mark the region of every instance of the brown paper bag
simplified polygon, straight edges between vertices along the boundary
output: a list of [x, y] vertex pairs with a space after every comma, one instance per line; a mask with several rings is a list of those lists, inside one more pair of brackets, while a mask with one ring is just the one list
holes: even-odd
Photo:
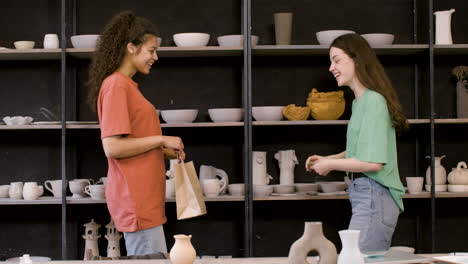
[[176, 196], [177, 218], [178, 220], [196, 217], [202, 215], [206, 214], [206, 208], [201, 188], [193, 162], [192, 161], [185, 163], [181, 162], [174, 165], [174, 173]]

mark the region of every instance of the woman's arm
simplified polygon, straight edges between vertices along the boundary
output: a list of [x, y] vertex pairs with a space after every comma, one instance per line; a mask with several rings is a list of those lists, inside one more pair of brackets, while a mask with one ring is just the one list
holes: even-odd
[[144, 153], [153, 149], [161, 147], [179, 150], [183, 150], [184, 147], [182, 141], [179, 137], [165, 136], [153, 136], [138, 138], [131, 138], [120, 135], [116, 135], [118, 136], [114, 136], [103, 138], [102, 140], [104, 151], [107, 157], [118, 159], [122, 158], [126, 158], [138, 155]]
[[316, 161], [311, 168], [319, 174], [323, 176], [327, 175], [330, 171], [335, 170], [353, 172], [365, 172], [378, 171], [382, 169], [383, 164], [381, 163], [366, 162], [357, 160], [353, 158], [337, 159], [324, 158]]
[[346, 156], [346, 151], [343, 151], [343, 152], [336, 154], [327, 156], [324, 158], [337, 159], [344, 159]]

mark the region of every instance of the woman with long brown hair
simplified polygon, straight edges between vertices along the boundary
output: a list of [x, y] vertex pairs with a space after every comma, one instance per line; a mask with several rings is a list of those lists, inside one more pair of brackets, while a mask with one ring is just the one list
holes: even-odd
[[127, 255], [144, 255], [161, 252], [166, 254], [167, 248], [162, 225], [166, 222], [165, 209], [165, 167], [164, 156], [167, 150], [177, 151], [184, 158], [184, 146], [180, 137], [163, 136], [157, 110], [142, 94], [133, 78], [136, 73], [149, 74], [152, 66], [158, 60], [157, 51], [157, 34], [154, 25], [147, 19], [136, 16], [131, 12], [126, 11], [114, 16], [105, 27], [100, 37], [89, 71], [89, 102], [92, 109], [97, 110], [101, 132], [101, 139], [108, 162], [108, 179], [106, 185], [106, 196], [107, 206], [118, 230], [124, 233]]
[[352, 106], [352, 115], [348, 124], [346, 150], [338, 154], [327, 156], [311, 155], [306, 162], [306, 170], [313, 171], [325, 177], [331, 170], [346, 171], [350, 177], [349, 195], [352, 207], [352, 217], [348, 229], [360, 230], [360, 249], [364, 252], [387, 250], [390, 246], [394, 230], [398, 220], [399, 213], [403, 211], [402, 195], [405, 191], [400, 179], [398, 169], [396, 143], [396, 134], [408, 128], [407, 122], [398, 99], [397, 94], [376, 55], [365, 39], [356, 34], [345, 34], [334, 40], [330, 47], [329, 54], [331, 64], [329, 70], [334, 76], [339, 86], [347, 86], [352, 90], [355, 96]]

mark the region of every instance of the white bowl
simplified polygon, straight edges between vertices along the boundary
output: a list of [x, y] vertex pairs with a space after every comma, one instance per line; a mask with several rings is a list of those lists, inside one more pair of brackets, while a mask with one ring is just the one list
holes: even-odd
[[196, 118], [198, 113], [198, 109], [182, 109], [178, 110], [163, 110], [161, 111], [161, 115], [163, 119], [166, 123], [192, 123]]
[[[447, 190], [447, 185], [445, 184], [441, 185], [437, 185], [436, 183], [435, 188], [435, 192], [446, 192]], [[431, 186], [430, 184], [426, 184], [425, 186], [425, 190], [427, 191], [431, 191]]]
[[316, 37], [320, 45], [325, 45], [329, 46], [336, 38], [342, 35], [356, 32], [349, 30], [325, 30], [323, 31], [316, 32]]
[[279, 185], [273, 185], [273, 189], [275, 193], [282, 194], [290, 194], [295, 192], [295, 186], [293, 185], [283, 185], [277, 184]]
[[322, 192], [326, 193], [342, 191], [346, 190], [347, 184], [343, 182], [321, 182], [317, 184], [319, 184]]
[[243, 109], [241, 108], [215, 108], [211, 109], [207, 109], [210, 117], [213, 122], [238, 122], [242, 120], [243, 114]]
[[228, 190], [231, 195], [236, 196], [243, 196], [245, 193], [245, 185], [243, 183], [240, 183], [236, 184], [229, 184], [228, 186]]
[[282, 111], [284, 107], [282, 106], [259, 106], [255, 107], [252, 107], [252, 114], [256, 121], [279, 121], [283, 119], [283, 116]]
[[74, 35], [76, 36], [71, 36], [71, 41], [74, 48], [96, 48], [96, 46], [98, 39], [100, 35]]
[[369, 44], [372, 47], [383, 45], [390, 45], [392, 44], [394, 40], [394, 36], [393, 34], [379, 33], [374, 33], [370, 34], [363, 34], [361, 35]]
[[3, 118], [3, 122], [4, 121], [6, 125], [27, 125], [32, 123], [33, 119], [32, 117], [28, 116], [17, 116], [9, 117], [11, 116], [7, 116]]
[[[244, 38], [243, 35], [225, 35], [217, 38], [217, 39], [219, 46], [226, 47], [242, 47], [244, 42]], [[258, 43], [259, 37], [257, 36], [252, 35], [251, 42], [252, 47], [256, 46]]]
[[317, 192], [318, 190], [318, 184], [314, 183], [296, 183], [295, 185], [294, 183], [297, 192], [302, 192], [300, 193], [307, 192]]
[[15, 41], [14, 44], [15, 48], [18, 49], [33, 49], [35, 44], [35, 42], [33, 41]]
[[207, 45], [209, 41], [210, 35], [206, 33], [179, 33], [173, 35], [173, 39], [177, 47], [198, 47], [207, 46]]
[[468, 192], [468, 185], [455, 185], [449, 184], [448, 187], [448, 191], [451, 192]]
[[266, 197], [271, 195], [273, 191], [273, 186], [271, 185], [253, 185], [253, 196], [256, 197]]
[[[51, 261], [51, 258], [47, 257], [39, 256], [30, 256], [30, 259], [34, 262], [47, 262]], [[20, 262], [20, 257], [16, 257], [12, 258], [6, 259], [7, 262]]]

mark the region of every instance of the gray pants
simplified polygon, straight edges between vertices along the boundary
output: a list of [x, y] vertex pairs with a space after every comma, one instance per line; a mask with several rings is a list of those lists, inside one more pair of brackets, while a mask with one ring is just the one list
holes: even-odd
[[167, 249], [163, 227], [162, 225], [156, 227], [148, 229], [138, 231], [134, 232], [124, 232], [124, 238], [128, 256], [135, 255], [147, 255], [156, 253], [160, 252], [163, 253], [167, 253]]

